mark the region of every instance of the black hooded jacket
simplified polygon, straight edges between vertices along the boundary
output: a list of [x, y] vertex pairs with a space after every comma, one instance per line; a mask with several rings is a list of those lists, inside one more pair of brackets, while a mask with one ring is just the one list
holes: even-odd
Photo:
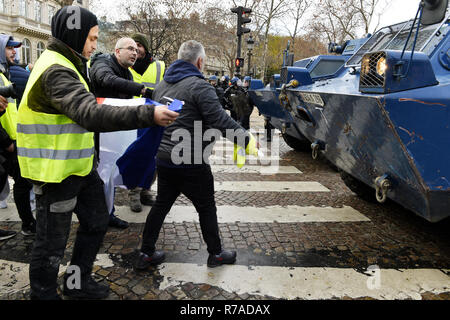
[[112, 98], [130, 99], [136, 96], [140, 96], [142, 90], [145, 86], [144, 85], [133, 81], [133, 77], [129, 69], [122, 67], [118, 62], [114, 54], [106, 54], [98, 53], [91, 58], [90, 76], [94, 92], [97, 97]]

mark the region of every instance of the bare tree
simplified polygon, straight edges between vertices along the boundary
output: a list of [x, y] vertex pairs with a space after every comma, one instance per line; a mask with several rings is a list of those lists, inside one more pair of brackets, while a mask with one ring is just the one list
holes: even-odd
[[372, 31], [375, 31], [379, 26], [381, 16], [383, 12], [387, 5], [386, 0], [353, 0], [349, 3], [355, 12], [356, 12], [360, 19], [360, 23], [362, 28], [364, 29], [364, 33], [367, 34], [371, 31], [370, 27], [376, 18], [376, 24], [373, 28]]
[[180, 45], [188, 38], [193, 36], [192, 32], [196, 29], [191, 27], [191, 23], [197, 23], [196, 19], [190, 19], [196, 16], [195, 10], [196, 0], [165, 0], [161, 1], [149, 0], [144, 0], [139, 2], [129, 1], [124, 1], [124, 7], [127, 18], [119, 23], [119, 30], [129, 33], [138, 32], [146, 35], [148, 38], [152, 54], [165, 61], [171, 61], [176, 54]]
[[311, 29], [314, 32], [321, 35], [330, 42], [343, 42], [346, 38], [354, 39], [363, 36], [371, 31], [371, 27], [375, 21], [374, 30], [378, 27], [383, 9], [386, 5], [386, 0], [320, 0], [315, 7], [315, 11], [314, 18]]
[[261, 66], [263, 68], [262, 73], [263, 80], [266, 72], [267, 64], [267, 53], [268, 47], [269, 33], [271, 29], [273, 21], [281, 17], [290, 11], [287, 5], [287, 0], [260, 0], [258, 7], [258, 12], [255, 14], [263, 20], [262, 28], [264, 28], [263, 37], [264, 42], [262, 55]]
[[291, 0], [289, 4], [288, 3], [290, 17], [293, 19], [294, 23], [293, 25], [284, 23], [283, 24], [285, 28], [289, 33], [291, 37], [291, 43], [292, 47], [296, 47], [295, 46], [296, 39], [299, 34], [301, 25], [301, 20], [305, 13], [312, 4], [312, 1], [308, 0]]
[[355, 9], [351, 5], [352, 0], [342, 0], [338, 1], [334, 0], [320, 0], [316, 4], [313, 16], [313, 22], [311, 25], [311, 29], [313, 33], [319, 34], [329, 42], [342, 42], [345, 38], [349, 38], [353, 39], [357, 37], [358, 19]]

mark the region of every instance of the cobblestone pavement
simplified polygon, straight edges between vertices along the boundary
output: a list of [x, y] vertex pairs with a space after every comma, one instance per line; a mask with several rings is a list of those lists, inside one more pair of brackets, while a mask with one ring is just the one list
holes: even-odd
[[[212, 278], [217, 275], [216, 269], [221, 269], [223, 273], [233, 268], [242, 267], [249, 272], [270, 267], [273, 273], [287, 271], [303, 270], [305, 274], [311, 270], [326, 270], [330, 274], [344, 270], [354, 271], [360, 275], [367, 271], [369, 266], [377, 265], [381, 270], [399, 271], [405, 274], [410, 271], [433, 270], [441, 274], [444, 284], [443, 289], [436, 291], [434, 287], [415, 288], [416, 294], [411, 296], [402, 291], [396, 296], [385, 295], [385, 299], [405, 299], [450, 300], [450, 248], [449, 219], [433, 225], [392, 202], [382, 205], [362, 201], [346, 187], [335, 170], [322, 160], [313, 161], [310, 154], [293, 151], [280, 139], [280, 166], [295, 166], [302, 174], [261, 175], [257, 173], [214, 173], [216, 182], [235, 181], [248, 181], [283, 182], [314, 181], [328, 188], [331, 192], [216, 191], [216, 206], [248, 207], [260, 209], [275, 206], [285, 207], [352, 208], [367, 220], [343, 222], [303, 221], [284, 223], [275, 221], [268, 223], [249, 221], [243, 216], [241, 221], [219, 223], [223, 246], [238, 251], [238, 260], [235, 266], [216, 268], [212, 274], [205, 266], [207, 256], [198, 221], [165, 222], [156, 247], [165, 251], [167, 259], [163, 267], [153, 267], [143, 273], [133, 270], [133, 262], [140, 247], [143, 223], [150, 208], [134, 215], [143, 222], [130, 224], [127, 230], [109, 229], [99, 254], [106, 262], [96, 264], [93, 271], [97, 281], [109, 283], [111, 290], [108, 300], [137, 299], [154, 300], [247, 300], [308, 299], [308, 294], [295, 296], [279, 293], [273, 295], [263, 289], [264, 280], [260, 280], [261, 288], [244, 292], [227, 283], [227, 276], [223, 274], [223, 282], [214, 282]], [[25, 238], [19, 234], [15, 238], [0, 242], [0, 276], [15, 268], [7, 263], [12, 262], [25, 266], [29, 262], [33, 239]], [[4, 300], [21, 300], [29, 298], [29, 289], [25, 283], [23, 287], [0, 296]], [[323, 296], [327, 299], [384, 299], [370, 294], [353, 295], [341, 292]], [[169, 274], [170, 267], [179, 264], [184, 267], [187, 275], [188, 268], [203, 267], [204, 275], [199, 272], [191, 278], [186, 275]], [[72, 229], [63, 264], [67, 264], [70, 259], [78, 223], [74, 223]], [[115, 203], [117, 207], [127, 206], [127, 193], [118, 188]], [[17, 221], [0, 222], [0, 227], [18, 231], [22, 225]], [[252, 117], [252, 128], [262, 128], [262, 119], [256, 113]], [[191, 206], [190, 200], [180, 195], [174, 206]], [[5, 285], [13, 287], [17, 284], [13, 281]]]

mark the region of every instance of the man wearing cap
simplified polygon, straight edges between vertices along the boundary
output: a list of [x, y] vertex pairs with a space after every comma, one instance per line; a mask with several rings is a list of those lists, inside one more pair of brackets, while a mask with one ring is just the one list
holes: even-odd
[[109, 286], [97, 283], [91, 276], [93, 264], [107, 230], [109, 217], [102, 181], [96, 169], [97, 165], [94, 143], [94, 132], [105, 132], [170, 125], [179, 115], [164, 106], [143, 105], [137, 106], [121, 106], [99, 105], [94, 94], [90, 93], [90, 81], [88, 76], [87, 61], [96, 49], [99, 29], [96, 16], [85, 8], [74, 6], [65, 6], [53, 16], [51, 26], [52, 35], [47, 47], [35, 64], [26, 87], [18, 113], [17, 145], [20, 168], [22, 176], [32, 181], [37, 203], [37, 231], [31, 258], [29, 275], [32, 300], [59, 300], [57, 278], [71, 229], [72, 213], [76, 213], [79, 223], [70, 264], [64, 277], [63, 294], [75, 298], [101, 299], [109, 296]]
[[[134, 65], [130, 68], [134, 81], [145, 85], [146, 88], [153, 91], [162, 80], [165, 72], [165, 63], [155, 59], [150, 51], [149, 43], [145, 35], [137, 33], [130, 37], [136, 42], [138, 50], [137, 53], [137, 59]], [[149, 206], [153, 205], [154, 201], [149, 189], [155, 180], [156, 176], [148, 177], [143, 179], [144, 183], [136, 188], [129, 191], [130, 209], [135, 212], [142, 212], [142, 204]], [[149, 171], [147, 172], [156, 172], [156, 167]]]
[[[8, 97], [8, 106], [6, 110], [0, 117], [0, 154], [6, 161], [1, 164], [4, 170], [0, 176], [0, 184], [2, 189], [10, 175], [14, 180], [13, 194], [18, 213], [22, 221], [22, 229], [21, 233], [25, 236], [33, 236], [36, 232], [36, 222], [33, 216], [30, 204], [30, 192], [32, 188], [32, 184], [21, 176], [18, 160], [16, 143], [17, 135], [17, 105], [15, 101], [18, 97], [17, 94], [13, 97]], [[16, 49], [20, 47], [22, 43], [14, 40], [12, 36], [8, 35], [0, 35], [0, 62], [4, 71], [0, 76], [0, 86], [6, 86], [10, 85], [10, 67], [15, 65]]]

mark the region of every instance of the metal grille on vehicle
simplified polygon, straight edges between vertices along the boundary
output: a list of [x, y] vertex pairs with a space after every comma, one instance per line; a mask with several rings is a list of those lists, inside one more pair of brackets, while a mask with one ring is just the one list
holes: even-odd
[[287, 79], [288, 77], [288, 71], [287, 67], [283, 67], [281, 70], [280, 76], [281, 80], [281, 83], [288, 83]]
[[375, 52], [377, 53], [368, 54], [364, 56], [361, 62], [360, 84], [360, 88], [384, 88], [385, 84], [385, 75], [380, 75], [377, 71], [377, 66], [378, 62], [382, 59], [386, 59], [386, 52]]

